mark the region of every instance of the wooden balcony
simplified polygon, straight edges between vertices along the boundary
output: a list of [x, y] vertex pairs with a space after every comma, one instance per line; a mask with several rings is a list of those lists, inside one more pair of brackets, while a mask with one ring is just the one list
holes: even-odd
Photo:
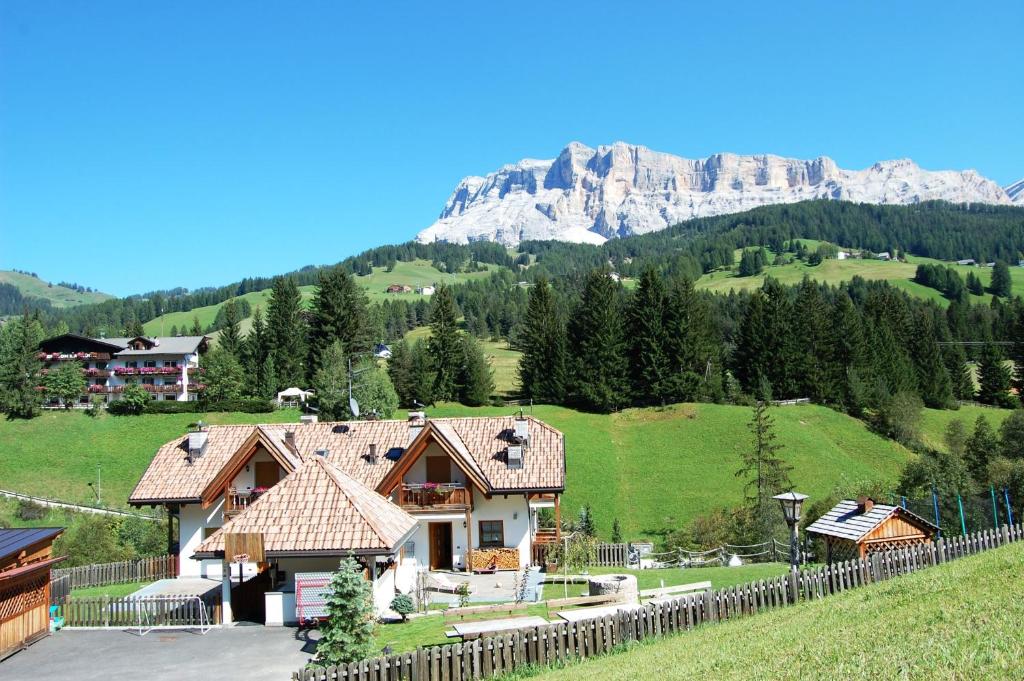
[[466, 487], [455, 483], [427, 483], [423, 484], [403, 484], [399, 491], [399, 505], [408, 512], [423, 511], [443, 511], [447, 510], [464, 511], [470, 507], [470, 492]]

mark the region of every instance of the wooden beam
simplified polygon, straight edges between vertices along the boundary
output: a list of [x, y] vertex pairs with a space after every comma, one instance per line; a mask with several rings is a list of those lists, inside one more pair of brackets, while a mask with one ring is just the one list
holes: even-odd
[[560, 495], [556, 494], [554, 501], [555, 516], [556, 532], [556, 540], [560, 541], [561, 537], [561, 523], [560, 500]]
[[472, 512], [471, 508], [467, 508], [466, 513], [466, 539], [467, 543], [466, 552], [466, 573], [472, 573], [472, 560], [473, 556], [472, 541], [472, 530], [473, 526], [472, 517]]

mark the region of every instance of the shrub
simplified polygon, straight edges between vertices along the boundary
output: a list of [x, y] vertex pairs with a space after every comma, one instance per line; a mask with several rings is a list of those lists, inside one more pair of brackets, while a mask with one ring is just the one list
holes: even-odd
[[144, 408], [145, 413], [152, 414], [196, 413], [199, 409], [199, 403], [194, 401], [158, 401], [154, 400]]
[[361, 566], [349, 555], [334, 574], [328, 587], [326, 598], [327, 619], [321, 626], [321, 636], [317, 643], [315, 663], [322, 665], [335, 665], [349, 663], [369, 657], [374, 651], [374, 636], [375, 623], [373, 611], [373, 600], [370, 583], [363, 578]]
[[401, 616], [403, 622], [407, 620], [407, 616], [415, 610], [412, 599], [408, 595], [399, 593], [393, 600], [390, 605], [390, 608]]
[[23, 521], [42, 520], [47, 514], [47, 508], [41, 505], [24, 499], [19, 501], [18, 507], [16, 513], [17, 517]]

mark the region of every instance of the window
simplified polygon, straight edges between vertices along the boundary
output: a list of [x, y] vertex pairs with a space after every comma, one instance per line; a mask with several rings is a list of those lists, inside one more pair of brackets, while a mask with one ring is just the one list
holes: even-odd
[[164, 361], [163, 366], [166, 367], [170, 367], [175, 368], [179, 365], [178, 364], [176, 360], [172, 360], [174, 361]]
[[156, 368], [157, 364], [158, 363], [154, 360], [149, 360], [144, 362], [144, 366], [148, 368]]
[[145, 385], [155, 385], [155, 379], [151, 378], [143, 378], [142, 380], [142, 384]]
[[126, 368], [138, 368], [138, 363], [135, 361], [130, 361], [125, 364]]
[[503, 521], [499, 520], [483, 520], [479, 521], [479, 541], [480, 548], [499, 548], [504, 546]]

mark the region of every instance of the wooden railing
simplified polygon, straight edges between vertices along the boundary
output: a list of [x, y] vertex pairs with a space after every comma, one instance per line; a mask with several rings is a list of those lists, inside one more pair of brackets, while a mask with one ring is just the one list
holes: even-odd
[[867, 558], [842, 562], [730, 587], [690, 593], [575, 622], [555, 622], [453, 644], [432, 647], [335, 666], [324, 667], [308, 666], [292, 674], [293, 681], [368, 681], [374, 679], [401, 681], [448, 681], [458, 679], [485, 679], [514, 673], [525, 668], [564, 664], [571, 661], [603, 655], [629, 644], [699, 627], [705, 624], [737, 619], [818, 599], [913, 572], [1024, 539], [1024, 528], [1019, 524], [906, 548], [876, 553]]
[[400, 488], [399, 497], [399, 505], [407, 510], [443, 509], [454, 510], [462, 510], [468, 508], [470, 504], [469, 490], [460, 484], [448, 483], [428, 484], [405, 484]]

